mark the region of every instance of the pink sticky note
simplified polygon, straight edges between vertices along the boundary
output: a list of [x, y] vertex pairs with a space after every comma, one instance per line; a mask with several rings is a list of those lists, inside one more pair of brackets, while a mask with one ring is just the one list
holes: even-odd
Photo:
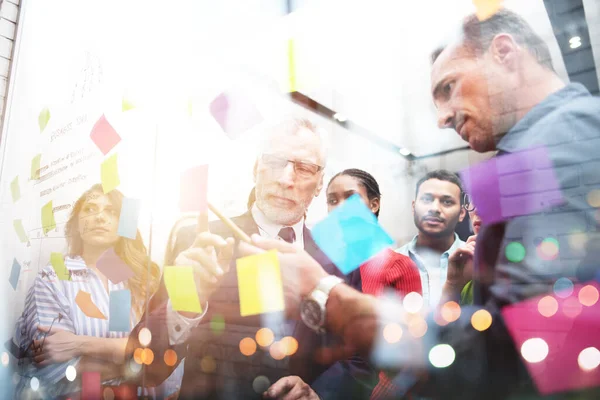
[[180, 187], [180, 212], [207, 212], [207, 191], [208, 169], [208, 165], [203, 165], [191, 168], [183, 172], [181, 176]]
[[99, 372], [84, 372], [82, 375], [82, 383], [81, 399], [90, 400], [102, 400], [101, 385], [101, 377]]
[[96, 262], [96, 266], [100, 272], [106, 276], [113, 284], [117, 284], [134, 276], [134, 273], [128, 265], [115, 253], [113, 247], [104, 252]]
[[259, 111], [249, 98], [239, 91], [228, 90], [218, 95], [211, 103], [209, 108], [211, 114], [219, 124], [223, 130], [231, 139], [235, 139], [248, 130], [262, 121], [263, 119]]
[[470, 167], [460, 173], [466, 193], [470, 195], [477, 209], [478, 216], [487, 224], [503, 221], [518, 216], [534, 214], [560, 204], [564, 201], [557, 178], [547, 151], [545, 147], [538, 147], [518, 152], [504, 155]]
[[95, 124], [91, 132], [90, 137], [105, 156], [114, 146], [120, 142], [121, 138], [112, 126], [107, 120], [103, 114]]
[[[524, 342], [530, 339], [539, 338], [546, 342], [548, 349], [548, 355], [541, 362], [524, 362], [540, 393], [545, 395], [553, 393], [590, 387], [600, 385], [600, 366], [588, 371], [581, 368], [578, 361], [580, 354], [584, 349], [592, 347], [600, 350], [600, 302], [592, 295], [594, 291], [590, 286], [598, 290], [600, 286], [596, 281], [585, 284], [576, 284], [570, 296], [563, 298], [550, 294], [556, 301], [551, 300], [544, 303], [549, 305], [538, 307], [541, 296], [503, 308], [502, 315], [505, 323], [518, 351], [522, 348]], [[539, 312], [541, 311], [550, 316], [546, 317]], [[585, 287], [584, 293], [579, 292]]]

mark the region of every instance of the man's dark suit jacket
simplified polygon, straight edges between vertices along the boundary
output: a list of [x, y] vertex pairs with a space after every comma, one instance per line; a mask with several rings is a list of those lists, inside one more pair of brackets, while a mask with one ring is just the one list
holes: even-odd
[[[179, 359], [185, 356], [185, 370], [179, 398], [210, 399], [245, 399], [260, 398], [265, 387], [252, 387], [257, 376], [266, 376], [271, 384], [283, 376], [298, 375], [309, 385], [320, 376], [319, 382], [312, 388], [324, 399], [351, 399], [368, 398], [376, 381], [376, 373], [368, 364], [358, 357], [332, 365], [323, 365], [315, 362], [315, 352], [318, 348], [335, 344], [333, 337], [316, 334], [300, 321], [286, 321], [283, 312], [241, 317], [239, 309], [239, 297], [236, 267], [233, 261], [231, 267], [222, 280], [220, 286], [208, 300], [208, 309], [198, 327], [193, 330], [185, 345], [169, 346], [168, 332], [166, 322], [166, 303], [168, 298], [163, 282], [151, 300], [149, 314], [145, 316], [131, 334], [128, 346], [129, 351], [139, 347], [137, 331], [146, 325], [152, 332], [151, 348], [156, 356], [151, 366], [145, 366], [145, 385], [157, 385], [167, 378], [175, 367], [167, 367], [163, 361], [163, 352], [169, 348], [176, 350]], [[242, 355], [239, 348], [239, 341], [245, 337], [254, 338], [258, 329], [267, 325], [275, 332], [276, 340], [292, 332], [299, 344], [297, 353], [280, 361], [273, 360], [268, 349], [258, 348], [255, 354], [249, 357]], [[361, 291], [360, 274], [358, 270], [344, 277], [314, 242], [309, 230], [304, 226], [304, 248], [329, 273], [344, 278], [349, 285]], [[178, 234], [175, 248], [178, 253], [190, 247], [195, 239], [195, 226], [182, 228]], [[248, 234], [260, 233], [249, 211], [248, 212], [240, 216], [233, 218], [233, 222]], [[211, 232], [226, 238], [234, 236], [231, 230], [219, 220], [210, 224]], [[223, 317], [225, 324], [222, 333], [210, 322], [215, 317]], [[211, 358], [214, 362], [215, 370], [210, 372]]]

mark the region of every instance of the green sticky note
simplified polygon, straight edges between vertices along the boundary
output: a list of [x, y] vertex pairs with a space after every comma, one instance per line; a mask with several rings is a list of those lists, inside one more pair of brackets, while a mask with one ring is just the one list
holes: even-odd
[[31, 169], [31, 179], [36, 180], [40, 178], [40, 172], [41, 154], [37, 154], [32, 160]]
[[42, 207], [42, 226], [44, 234], [46, 234], [51, 230], [56, 228], [56, 224], [54, 216], [53, 209], [52, 200]]
[[22, 220], [18, 219], [13, 221], [14, 228], [21, 242], [24, 243], [28, 242], [28, 238], [22, 223]]
[[67, 268], [64, 262], [63, 254], [54, 252], [52, 252], [50, 260], [53, 268], [59, 280], [70, 280], [70, 273]]
[[44, 130], [48, 123], [51, 117], [49, 109], [47, 107], [43, 109], [42, 109], [39, 115], [38, 120], [39, 125], [40, 129], [40, 134]]
[[117, 154], [115, 153], [104, 161], [101, 166], [101, 180], [104, 193], [105, 195], [114, 189], [120, 184], [120, 180], [118, 172]]
[[166, 266], [164, 272], [164, 280], [173, 310], [187, 312], [201, 313], [202, 311], [193, 274], [193, 268], [190, 266]]
[[128, 99], [124, 97], [122, 99], [122, 111], [124, 112], [135, 108], [135, 105]]
[[18, 176], [16, 176], [11, 183], [11, 190], [13, 202], [14, 202], [18, 201], [20, 197], [20, 193], [19, 180]]

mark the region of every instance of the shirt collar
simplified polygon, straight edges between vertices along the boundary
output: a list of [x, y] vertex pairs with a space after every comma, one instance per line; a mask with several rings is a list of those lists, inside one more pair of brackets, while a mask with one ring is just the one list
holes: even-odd
[[[462, 243], [464, 243], [459, 237], [457, 233], [454, 234], [455, 238], [455, 239], [453, 243], [448, 250], [447, 250], [441, 255], [449, 255], [453, 253], [457, 248], [461, 246]], [[411, 252], [415, 254], [417, 254], [416, 250], [416, 246], [418, 235], [415, 235], [411, 242], [409, 242], [408, 247], [409, 252]]]
[[590, 95], [588, 90], [581, 83], [572, 83], [567, 85], [563, 88], [551, 94], [542, 101], [536, 105], [503, 136], [497, 143], [496, 148], [504, 152], [512, 152], [524, 149], [530, 147], [534, 144], [527, 141], [535, 139], [525, 137], [525, 133], [530, 127], [534, 125], [546, 116], [575, 98]]
[[[256, 203], [254, 203], [251, 209], [251, 213], [254, 220], [258, 226], [268, 237], [273, 238], [277, 238], [280, 230], [286, 226], [277, 224], [268, 219], [262, 211], [257, 207]], [[290, 227], [294, 228], [293, 229], [296, 237], [297, 242], [302, 236], [304, 224], [304, 216], [300, 221]]]

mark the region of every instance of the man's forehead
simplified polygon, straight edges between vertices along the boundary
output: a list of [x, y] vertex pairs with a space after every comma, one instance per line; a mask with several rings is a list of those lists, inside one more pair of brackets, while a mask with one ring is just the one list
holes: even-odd
[[465, 63], [473, 60], [473, 54], [464, 44], [458, 43], [447, 45], [444, 49], [438, 56], [432, 66], [431, 71], [431, 85], [433, 90], [436, 84], [448, 74]]
[[460, 188], [455, 183], [448, 181], [436, 179], [429, 179], [422, 183], [419, 189], [419, 193], [422, 194], [428, 193], [437, 196], [447, 196], [458, 197], [460, 194]]
[[287, 133], [271, 135], [264, 148], [265, 151], [270, 152], [282, 152], [289, 156], [291, 154], [299, 156], [308, 156], [321, 157], [320, 152], [321, 144], [319, 136], [315, 133], [305, 128], [300, 128], [296, 133]]

